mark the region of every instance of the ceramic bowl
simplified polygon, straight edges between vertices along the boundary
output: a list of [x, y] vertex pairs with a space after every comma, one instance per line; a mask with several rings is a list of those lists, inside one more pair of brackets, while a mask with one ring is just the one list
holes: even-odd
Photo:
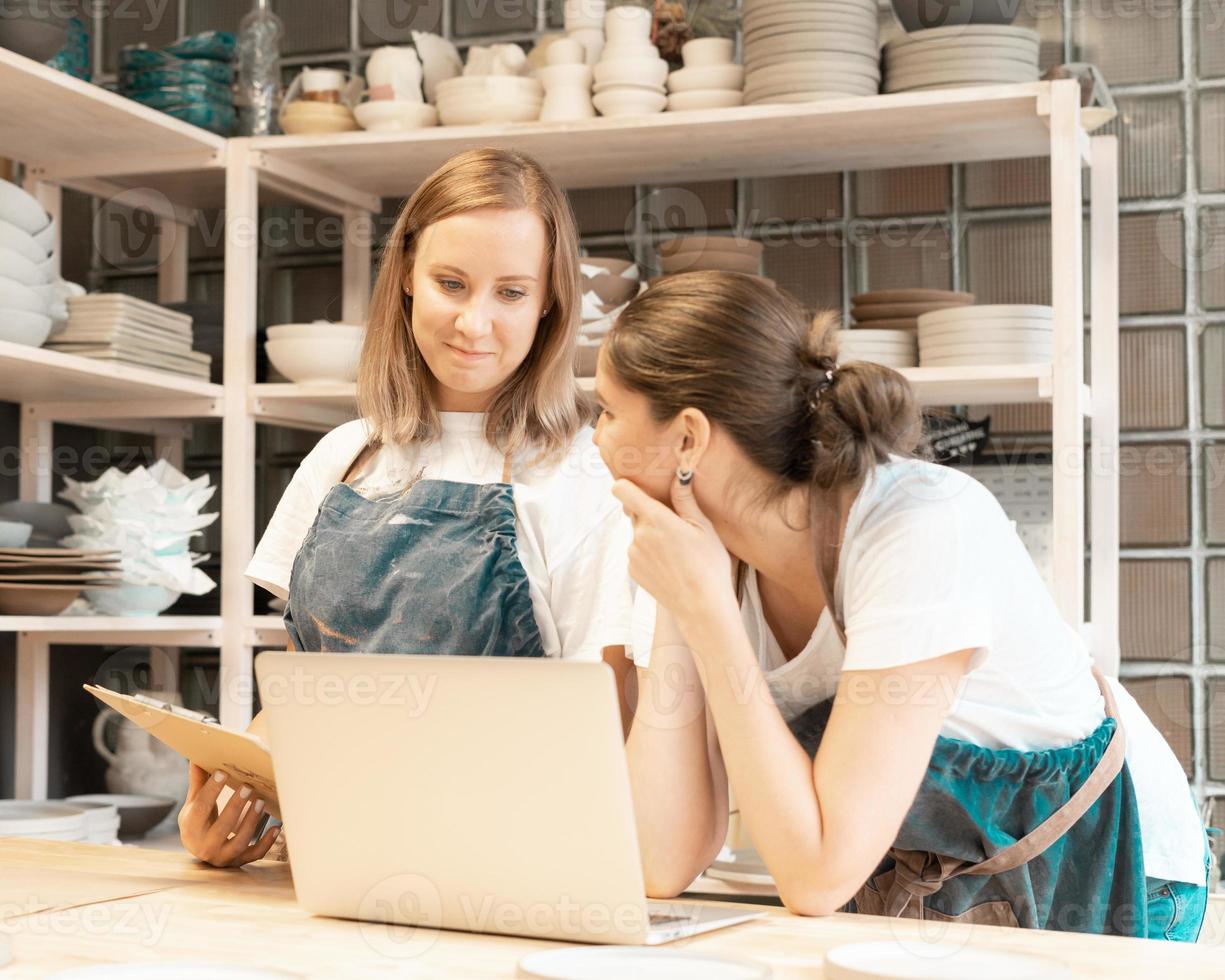
[[362, 345], [357, 339], [329, 339], [319, 338], [307, 341], [297, 340], [270, 340], [265, 343], [265, 349], [272, 365], [292, 382], [305, 384], [320, 383], [351, 383], [356, 381], [358, 363]]
[[0, 179], [0, 218], [33, 235], [43, 231], [49, 223], [50, 218], [36, 199], [20, 187], [9, 181]]
[[85, 589], [85, 596], [102, 615], [117, 616], [155, 616], [171, 606], [177, 601], [181, 593], [162, 586], [124, 584], [116, 588], [96, 589]]
[[9, 10], [0, 19], [0, 46], [40, 63], [50, 60], [67, 44], [68, 38], [66, 27], [40, 16], [14, 16], [14, 10]]
[[629, 260], [607, 257], [592, 257], [584, 256], [579, 259], [580, 265], [597, 266], [616, 276], [621, 276], [636, 264]]
[[32, 536], [39, 539], [41, 544], [31, 544], [31, 547], [56, 547], [58, 541], [73, 532], [68, 518], [78, 513], [77, 509], [59, 503], [22, 500], [10, 500], [0, 505], [0, 519], [23, 522], [31, 525], [33, 529]]
[[435, 106], [424, 103], [417, 103], [409, 101], [381, 100], [359, 104], [354, 110], [354, 115], [359, 126], [368, 131], [381, 132], [396, 132], [436, 126], [438, 122], [438, 112]]
[[48, 259], [41, 263], [34, 262], [25, 256], [8, 248], [0, 246], [0, 275], [12, 279], [29, 286], [38, 286], [50, 283], [53, 277], [53, 259]]
[[943, 27], [976, 24], [1011, 24], [1019, 10], [1020, 0], [891, 0], [894, 15], [907, 32]]
[[31, 234], [0, 218], [0, 247], [4, 247], [24, 256], [36, 264], [40, 264], [48, 258], [49, 251], [42, 248]]
[[81, 585], [28, 585], [17, 583], [6, 584], [0, 583], [0, 615], [54, 616], [63, 612], [81, 593]]
[[524, 76], [462, 76], [440, 82], [437, 89], [437, 99], [438, 103], [456, 98], [481, 99], [504, 102], [540, 101], [543, 97], [543, 85], [538, 79]]
[[323, 322], [325, 323], [286, 324], [267, 327], [267, 336], [269, 340], [296, 340], [329, 339], [345, 340], [360, 343], [364, 340], [366, 326]]
[[98, 803], [112, 805], [118, 810], [120, 820], [119, 835], [121, 839], [132, 839], [142, 837], [161, 822], [177, 804], [177, 800], [165, 797], [123, 794], [87, 794], [66, 798], [65, 802], [69, 804]]
[[460, 126], [534, 121], [539, 118], [542, 102], [487, 101], [475, 99], [464, 99], [440, 100], [438, 108], [441, 122], [445, 126]]
[[11, 548], [25, 548], [34, 529], [31, 524], [5, 520], [0, 520], [0, 547]]
[[667, 86], [670, 92], [677, 93], [695, 91], [721, 90], [738, 91], [742, 89], [744, 81], [744, 69], [741, 65], [728, 64], [678, 69], [667, 76]]
[[744, 99], [743, 92], [736, 90], [698, 90], [675, 93], [668, 97], [667, 111], [686, 111], [727, 108], [743, 105]]
[[607, 11], [604, 20], [604, 31], [609, 43], [625, 40], [649, 39], [654, 19], [653, 10], [642, 7], [630, 6], [620, 6]]
[[710, 67], [731, 64], [734, 56], [734, 40], [726, 38], [706, 37], [691, 40], [682, 45], [681, 51], [683, 63], [686, 68], [701, 67]]
[[51, 219], [42, 229], [37, 232], [33, 233], [32, 237], [42, 250], [44, 254], [49, 255], [55, 250], [57, 243], [57, 224], [55, 219]]
[[50, 316], [24, 310], [0, 309], [0, 341], [4, 341], [32, 347], [41, 347], [51, 333], [52, 321]]
[[285, 107], [280, 114], [280, 124], [284, 133], [292, 135], [303, 135], [337, 133], [358, 130], [359, 126], [352, 112], [346, 106], [327, 103], [314, 103], [296, 102]]
[[49, 304], [48, 300], [39, 289], [0, 275], [0, 309], [16, 310], [43, 315], [49, 315]]
[[759, 259], [764, 250], [764, 243], [755, 240], [722, 235], [688, 234], [661, 241], [657, 250], [661, 257], [669, 257], [685, 253], [711, 251], [723, 251], [749, 256], [755, 259]]
[[644, 86], [663, 86], [668, 76], [669, 65], [664, 59], [657, 57], [649, 58], [628, 58], [602, 61], [593, 67], [593, 77], [596, 84], [630, 84]]
[[760, 258], [749, 255], [742, 255], [731, 252], [712, 250], [699, 252], [687, 252], [665, 258], [661, 257], [659, 261], [661, 272], [668, 274], [696, 271], [729, 271], [753, 274], [760, 272]]
[[666, 108], [667, 98], [663, 93], [640, 89], [626, 89], [604, 91], [593, 96], [593, 103], [600, 114], [606, 117], [621, 117], [646, 115], [661, 112]]

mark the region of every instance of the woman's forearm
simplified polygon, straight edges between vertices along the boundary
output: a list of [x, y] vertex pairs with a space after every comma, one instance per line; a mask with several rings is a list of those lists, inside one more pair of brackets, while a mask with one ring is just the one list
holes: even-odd
[[716, 855], [726, 832], [727, 810], [726, 779], [722, 772], [712, 773], [704, 692], [692, 655], [661, 614], [649, 668], [638, 670], [638, 700], [627, 748], [638, 834], [647, 892], [652, 897], [670, 897], [685, 889]]
[[735, 792], [741, 818], [761, 856], [775, 878], [783, 902], [794, 911], [810, 914], [831, 911], [829, 894], [833, 884], [825, 882], [821, 873], [823, 828], [811, 760], [789, 730], [775, 704], [738, 614], [705, 617], [684, 630], [702, 667], [707, 703], [711, 711], [728, 776]]

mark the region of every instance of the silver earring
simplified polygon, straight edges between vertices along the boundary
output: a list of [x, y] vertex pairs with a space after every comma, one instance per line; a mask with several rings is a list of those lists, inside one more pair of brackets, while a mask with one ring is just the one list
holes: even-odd
[[682, 486], [690, 486], [694, 477], [694, 469], [678, 466], [676, 473], [677, 479]]

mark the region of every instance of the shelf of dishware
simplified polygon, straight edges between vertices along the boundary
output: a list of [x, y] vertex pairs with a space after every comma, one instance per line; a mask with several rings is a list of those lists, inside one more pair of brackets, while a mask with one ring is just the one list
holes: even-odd
[[222, 386], [170, 372], [107, 362], [62, 352], [0, 340], [0, 401], [15, 402], [98, 403], [138, 403], [145, 415], [152, 415], [154, 404], [164, 413], [161, 417], [220, 417], [223, 413]]
[[103, 181], [112, 186], [159, 190], [174, 202], [198, 206], [223, 201], [226, 139], [8, 50], [0, 49], [0, 92], [4, 92], [4, 104], [0, 119], [0, 143], [5, 155], [36, 167], [36, 173], [59, 183], [86, 188], [92, 181]]
[[[914, 367], [897, 369], [911, 384], [920, 406], [942, 406], [968, 404], [1009, 404], [1042, 402], [1051, 400], [1053, 389], [1052, 366], [1048, 363], [997, 365], [966, 367]], [[594, 378], [580, 378], [580, 387], [586, 394], [594, 394], [595, 387]], [[1090, 404], [1089, 390], [1086, 385], [1082, 391], [1082, 401], [1087, 411]]]
[[108, 644], [163, 642], [194, 646], [219, 647], [222, 621], [220, 616], [144, 616], [128, 617], [59, 615], [55, 616], [0, 616], [0, 632], [35, 633], [77, 643], [99, 640]]
[[820, 102], [749, 106], [551, 123], [534, 122], [425, 128], [397, 133], [357, 132], [317, 135], [256, 137], [245, 141], [268, 161], [285, 163], [362, 193], [400, 197], [451, 156], [466, 149], [489, 146], [513, 149], [536, 158], [561, 185], [576, 188], [861, 170], [1050, 155], [1050, 135], [1046, 114], [1052, 82], [1031, 82], [845, 98]]

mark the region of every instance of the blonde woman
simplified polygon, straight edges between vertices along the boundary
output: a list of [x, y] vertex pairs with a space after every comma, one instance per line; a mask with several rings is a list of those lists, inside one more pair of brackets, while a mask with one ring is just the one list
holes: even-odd
[[[848, 903], [865, 912], [1195, 941], [1206, 905], [1206, 841], [1180, 763], [1127, 690], [1098, 674], [1077, 630], [1065, 621], [995, 497], [963, 472], [914, 457], [920, 421], [909, 385], [892, 370], [864, 362], [836, 365], [832, 316], [813, 323], [792, 299], [755, 276], [695, 273], [667, 278], [631, 303], [610, 332], [599, 362], [597, 442], [617, 477], [615, 492], [635, 525], [629, 571], [660, 608], [652, 649], [642, 651], [638, 702], [628, 748], [647, 889], [655, 897], [675, 895], [713, 860], [725, 838], [729, 780], [743, 820], [789, 909], [802, 914], [831, 913]], [[621, 460], [662, 457], [678, 469], [622, 471]]]
[[[536, 162], [516, 153], [480, 149], [455, 156], [424, 181], [405, 205], [383, 250], [359, 369], [358, 398], [361, 417], [326, 434], [297, 470], [247, 568], [248, 578], [289, 601], [285, 617], [291, 649], [605, 659], [622, 675], [630, 614], [626, 553], [629, 526], [610, 492], [612, 480], [593, 443], [572, 369], [581, 301], [576, 225], [565, 196]], [[263, 807], [238, 793], [218, 812], [215, 803], [226, 782], [193, 767], [192, 791], [178, 822], [187, 849], [210, 864], [235, 866], [264, 856], [276, 831], [250, 844]]]

